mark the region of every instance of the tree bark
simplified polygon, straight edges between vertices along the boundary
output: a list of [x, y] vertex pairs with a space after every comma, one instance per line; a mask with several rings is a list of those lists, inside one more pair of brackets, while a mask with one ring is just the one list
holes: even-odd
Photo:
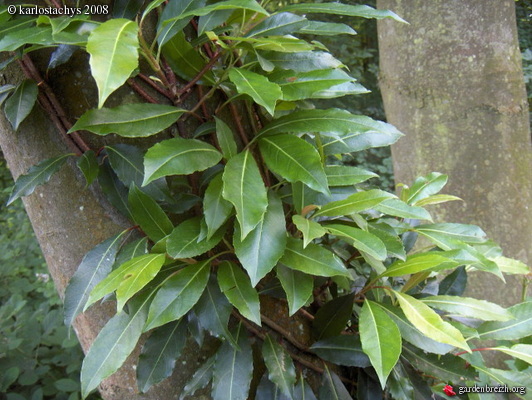
[[[380, 81], [387, 119], [407, 135], [391, 148], [396, 182], [411, 184], [415, 177], [435, 171], [449, 174], [449, 183], [444, 192], [461, 197], [465, 202], [451, 202], [435, 208], [433, 214], [438, 220], [476, 224], [482, 227], [492, 239], [501, 245], [506, 255], [527, 262], [532, 261], [530, 241], [532, 234], [532, 158], [528, 108], [517, 38], [514, 0], [434, 0], [378, 0], [378, 7], [392, 10], [408, 21], [409, 25], [383, 20], [378, 23], [381, 74]], [[508, 284], [501, 291], [501, 281], [490, 274], [470, 274], [468, 295], [489, 300], [508, 306], [519, 301], [523, 293], [522, 278], [507, 276]]]

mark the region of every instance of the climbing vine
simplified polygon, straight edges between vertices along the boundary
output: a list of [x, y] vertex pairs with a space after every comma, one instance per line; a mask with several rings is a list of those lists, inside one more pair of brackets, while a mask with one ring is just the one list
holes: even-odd
[[[171, 1], [155, 0], [144, 5], [142, 1], [117, 2], [109, 19], [81, 14], [60, 17], [11, 15], [8, 6], [1, 7], [0, 51], [8, 53], [4, 65], [17, 61], [29, 79], [16, 86], [6, 85], [0, 88], [5, 113], [15, 131], [39, 100], [72, 152], [40, 162], [17, 180], [8, 203], [30, 194], [74, 156], [87, 184], [100, 186], [112, 205], [131, 221], [131, 227], [97, 245], [85, 255], [65, 292], [65, 322], [69, 327], [77, 315], [113, 295], [118, 311], [94, 341], [82, 364], [81, 385], [84, 398], [121, 366], [147, 332], [137, 366], [138, 389], [142, 392], [170, 376], [189, 336], [201, 345], [205, 332], [219, 340], [219, 347], [179, 393], [184, 398], [209, 385], [213, 399], [273, 398], [324, 399], [428, 398], [453, 392], [451, 385], [496, 384], [530, 387], [531, 345], [519, 340], [530, 336], [532, 302], [526, 301], [507, 309], [486, 301], [463, 297], [468, 271], [479, 270], [496, 275], [530, 273], [524, 264], [505, 257], [478, 226], [455, 223], [434, 223], [428, 209], [433, 204], [460, 199], [440, 193], [448, 176], [433, 172], [403, 187], [399, 196], [364, 184], [377, 174], [355, 166], [337, 164], [342, 155], [392, 144], [403, 135], [392, 125], [340, 109], [316, 109], [311, 101], [367, 93], [323, 44], [304, 35], [353, 35], [357, 33], [347, 24], [318, 21], [321, 13], [405, 22], [394, 13], [365, 6], [336, 3], [291, 4], [275, 8], [267, 1], [229, 0], [208, 3], [204, 0]], [[99, 92], [96, 101], [73, 125], [67, 118], [58, 99], [31, 60], [31, 52], [53, 46], [48, 69], [57, 68], [80, 50], [88, 53], [91, 73]], [[487, 368], [481, 356], [482, 350], [506, 353], [515, 359], [509, 370]], [[120, 138], [115, 144], [92, 150], [83, 138], [90, 134]], [[117, 90], [127, 83], [138, 94], [139, 102], [108, 106], [118, 102]], [[472, 340], [505, 340], [493, 347], [473, 347]], [[297, 321], [309, 335], [300, 335], [284, 323]], [[282, 321], [267, 309], [272, 304], [283, 312]], [[422, 236], [425, 248], [415, 244]]]

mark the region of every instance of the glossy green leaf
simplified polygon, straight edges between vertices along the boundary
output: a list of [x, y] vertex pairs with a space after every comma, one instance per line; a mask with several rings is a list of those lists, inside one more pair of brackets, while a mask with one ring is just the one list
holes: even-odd
[[481, 339], [510, 340], [516, 340], [530, 335], [532, 331], [532, 301], [522, 302], [506, 309], [516, 318], [508, 321], [500, 321], [486, 322], [479, 326], [477, 330]]
[[241, 232], [241, 240], [244, 240], [249, 233], [262, 221], [265, 212], [268, 205], [267, 193], [257, 164], [250, 152], [247, 150], [233, 157], [227, 163], [223, 175], [223, 197], [234, 205]]
[[403, 218], [418, 219], [427, 220], [432, 221], [432, 217], [428, 211], [421, 207], [411, 206], [398, 199], [389, 199], [377, 205], [375, 209], [385, 214]]
[[204, 0], [185, 0], [181, 1], [176, 1], [168, 2], [164, 8], [160, 17], [159, 29], [157, 40], [160, 48], [185, 27], [189, 22], [190, 18], [180, 19], [175, 19], [170, 23], [164, 25], [164, 21], [181, 15], [192, 10], [204, 7], [207, 2]]
[[330, 165], [325, 167], [325, 172], [330, 186], [348, 186], [363, 182], [369, 179], [374, 177], [378, 177], [378, 175], [372, 172], [356, 167], [340, 165]]
[[283, 394], [280, 388], [268, 379], [268, 374], [264, 373], [260, 381], [255, 394], [255, 400], [289, 400], [294, 399]]
[[473, 367], [477, 370], [485, 374], [490, 378], [491, 382], [495, 383], [498, 385], [505, 385], [509, 387], [515, 388], [519, 387], [518, 391], [513, 392], [513, 396], [526, 400], [530, 400], [530, 396], [528, 396], [526, 391], [521, 392], [522, 388], [528, 388], [532, 387], [532, 378], [530, 373], [526, 371], [521, 372], [513, 370], [502, 370], [494, 368], [487, 368], [482, 365], [477, 365], [473, 364]]
[[356, 248], [368, 254], [375, 259], [383, 261], [387, 258], [387, 251], [383, 242], [376, 236], [363, 230], [348, 225], [338, 224], [330, 224], [325, 226], [328, 231], [333, 235], [348, 238], [350, 243]]
[[231, 341], [236, 345], [229, 332], [228, 327], [229, 319], [233, 308], [225, 296], [221, 292], [214, 276], [211, 276], [209, 281], [202, 295], [195, 306], [194, 311], [203, 329], [207, 330], [213, 337], [226, 338]]
[[88, 150], [79, 157], [77, 161], [77, 165], [83, 174], [85, 178], [88, 187], [98, 176], [99, 172], [99, 164], [96, 156], [93, 150]]
[[112, 269], [115, 269], [119, 267], [123, 264], [132, 259], [138, 257], [147, 253], [148, 241], [148, 237], [143, 237], [127, 244], [122, 247], [119, 251], [115, 259], [115, 262]]
[[397, 261], [389, 266], [383, 276], [401, 276], [409, 274], [414, 274], [418, 272], [453, 268], [458, 266], [458, 263], [443, 255], [437, 252], [431, 252], [427, 253], [419, 253], [408, 257], [406, 261]]
[[127, 315], [124, 311], [111, 318], [100, 332], [92, 344], [83, 362], [81, 373], [81, 387], [82, 397], [86, 398], [91, 391], [97, 388], [101, 381], [117, 371], [126, 359], [135, 348], [140, 337], [143, 331], [143, 327], [146, 320], [149, 305], [152, 295], [139, 299], [138, 303]]
[[329, 194], [328, 184], [319, 153], [311, 144], [296, 136], [287, 134], [280, 134], [264, 137], [259, 140], [259, 144], [260, 150], [266, 164], [273, 172], [278, 174], [290, 182], [301, 181], [311, 188], [325, 194]]
[[342, 276], [351, 277], [350, 273], [344, 266], [341, 260], [328, 250], [320, 246], [310, 243], [304, 249], [302, 240], [288, 238], [286, 249], [283, 256], [280, 260], [281, 263], [292, 269], [313, 275], [329, 277], [334, 276]]
[[503, 346], [493, 347], [489, 349], [499, 351], [524, 361], [527, 363], [532, 365], [532, 344], [516, 344], [510, 348]]
[[314, 285], [314, 281], [312, 277], [299, 271], [288, 268], [281, 264], [277, 264], [277, 276], [286, 294], [289, 308], [289, 316], [293, 315], [310, 300], [313, 294]]
[[321, 358], [325, 360], [339, 365], [362, 368], [368, 367], [371, 365], [370, 360], [367, 355], [363, 352], [359, 337], [352, 335], [340, 335], [327, 338], [314, 343], [314, 344], [309, 348]]
[[406, 190], [404, 197], [402, 192], [401, 197], [406, 199], [407, 204], [416, 204], [421, 200], [433, 195], [437, 193], [444, 187], [447, 182], [448, 176], [437, 172], [433, 172], [428, 175], [423, 177], [418, 177], [415, 181], [412, 187], [403, 189], [404, 192]]
[[427, 352], [441, 355], [449, 353], [453, 348], [453, 346], [436, 341], [424, 335], [416, 328], [412, 324], [406, 317], [400, 308], [386, 304], [378, 303], [388, 314], [397, 325], [401, 333], [402, 338], [413, 345]]
[[356, 80], [340, 69], [325, 69], [299, 73], [295, 73], [292, 71], [283, 71], [275, 73], [269, 76], [270, 80], [278, 83], [282, 90], [284, 100], [289, 101], [303, 100], [309, 98], [333, 98], [351, 94], [368, 93], [367, 89], [358, 84], [352, 83]]
[[484, 300], [480, 300], [466, 297], [439, 295], [422, 298], [422, 301], [430, 307], [445, 311], [449, 313], [462, 315], [473, 318], [480, 319], [486, 321], [507, 321], [514, 318], [510, 312], [498, 305]]
[[303, 235], [303, 247], [305, 247], [315, 239], [321, 237], [327, 233], [327, 230], [317, 222], [313, 221], [296, 214], [292, 217], [292, 221]]
[[319, 399], [336, 400], [352, 400], [352, 398], [342, 382], [338, 376], [332, 371], [329, 368], [325, 363], [324, 366], [324, 370], [319, 391]]
[[284, 395], [292, 397], [293, 390], [296, 380], [296, 374], [293, 362], [290, 356], [283, 347], [274, 340], [270, 335], [266, 335], [262, 348], [262, 353], [268, 372], [268, 378], [277, 385]]
[[220, 119], [215, 117], [216, 127], [216, 134], [217, 140], [223, 155], [226, 160], [230, 159], [237, 154], [237, 146], [235, 141], [233, 132], [225, 122]]
[[235, 233], [233, 239], [233, 244], [235, 248], [235, 253], [244, 268], [247, 272], [251, 280], [252, 286], [256, 286], [259, 281], [269, 272], [271, 271], [283, 254], [285, 249], [287, 240], [283, 207], [281, 201], [274, 192], [268, 192], [268, 205], [262, 221], [248, 234], [244, 240], [241, 240], [241, 230], [239, 226], [235, 226]]
[[309, 52], [291, 53], [267, 52], [259, 52], [259, 56], [266, 60], [271, 65], [278, 68], [283, 69], [303, 72], [310, 71], [317, 69], [338, 68], [343, 66], [343, 64], [329, 53], [317, 51], [307, 51]]
[[165, 140], [156, 144], [149, 149], [146, 154], [144, 163], [145, 171], [143, 186], [158, 178], [170, 175], [187, 175], [197, 171], [202, 171], [217, 164], [221, 160], [222, 156], [214, 147], [204, 142], [193, 139], [185, 139], [177, 137], [176, 138]]
[[304, 18], [288, 12], [278, 13], [268, 17], [251, 29], [246, 35], [248, 37], [270, 36], [292, 34], [308, 24], [308, 21]]
[[443, 321], [440, 316], [421, 301], [403, 293], [394, 291], [396, 297], [400, 304], [401, 308], [408, 319], [416, 328], [431, 339], [470, 351], [469, 347], [462, 335], [457, 329], [447, 322]]
[[26, 196], [32, 194], [37, 186], [41, 185], [49, 181], [53, 174], [57, 172], [66, 161], [72, 154], [63, 155], [45, 160], [29, 168], [26, 174], [20, 175], [17, 179], [8, 200], [7, 205], [9, 205], [22, 196]]
[[149, 313], [144, 332], [154, 328], [179, 319], [185, 315], [197, 302], [201, 296], [207, 284], [210, 270], [210, 260], [199, 262], [195, 264], [189, 265], [180, 270], [163, 284], [157, 293], [150, 307]]
[[360, 337], [363, 351], [367, 354], [379, 378], [382, 388], [385, 389], [387, 379], [393, 368], [398, 361], [400, 356], [402, 343], [401, 336], [399, 329], [392, 319], [375, 303], [366, 299], [360, 313], [359, 319]]
[[329, 2], [330, 3], [309, 3], [293, 4], [283, 7], [280, 11], [287, 11], [303, 13], [312, 13], [329, 14], [342, 15], [354, 17], [372, 18], [377, 19], [390, 18], [400, 22], [407, 22], [391, 11], [376, 9], [366, 5], [353, 5]]
[[467, 282], [467, 273], [464, 266], [463, 266], [456, 269], [450, 274], [445, 277], [439, 284], [438, 295], [461, 296], [466, 288]]
[[141, 228], [147, 236], [155, 242], [170, 234], [173, 229], [173, 224], [160, 206], [148, 195], [144, 193], [133, 183], [129, 191], [128, 202], [131, 213], [134, 220]]
[[417, 201], [412, 205], [416, 206], [423, 207], [428, 205], [446, 203], [444, 202], [463, 200], [460, 198], [455, 196], [442, 194], [435, 194], [437, 195], [432, 195], [421, 200]]
[[261, 105], [273, 116], [275, 110], [276, 102], [283, 97], [280, 87], [276, 84], [270, 81], [264, 76], [242, 68], [233, 68], [229, 70], [229, 78], [236, 86], [238, 93], [249, 95], [256, 103]]
[[216, 360], [216, 353], [206, 361], [197, 369], [192, 377], [188, 383], [184, 387], [179, 399], [182, 400], [188, 396], [194, 396], [195, 392], [202, 389], [206, 387], [212, 379], [215, 360]]
[[220, 242], [225, 232], [223, 228], [218, 230], [211, 238], [199, 240], [201, 232], [201, 217], [194, 217], [183, 222], [174, 229], [167, 240], [167, 253], [173, 258], [184, 258], [195, 257], [204, 253], [211, 249]]
[[206, 189], [203, 201], [203, 207], [206, 225], [208, 229], [207, 236], [208, 239], [212, 237], [215, 232], [223, 225], [232, 214], [233, 208], [232, 204], [223, 198], [222, 192], [223, 188], [222, 175], [218, 175], [214, 178], [213, 178]]
[[19, 17], [14, 19], [8, 20], [12, 17], [7, 13], [7, 8], [4, 4], [2, 12], [2, 16], [7, 16], [7, 20], [2, 19], [0, 29], [0, 38], [4, 37], [11, 32], [19, 31], [35, 24], [35, 18], [28, 16]]
[[225, 23], [234, 11], [234, 10], [229, 9], [227, 10], [217, 10], [210, 12], [210, 13], [200, 17], [198, 23], [198, 36], [200, 36], [207, 31], [212, 31], [216, 27]]
[[25, 80], [19, 84], [9, 98], [5, 102], [4, 111], [7, 118], [13, 127], [14, 130], [17, 130], [23, 120], [29, 115], [35, 104], [38, 94], [38, 88], [36, 83], [31, 80]]
[[98, 176], [98, 182], [109, 202], [123, 215], [127, 216], [128, 219], [132, 221], [133, 219], [130, 212], [128, 202], [128, 189], [119, 179], [116, 174], [108, 163], [104, 162], [100, 169], [100, 172]]
[[176, 362], [180, 355], [186, 343], [187, 335], [186, 328], [186, 324], [182, 319], [165, 325], [155, 330], [144, 344], [139, 359], [137, 367], [137, 384], [140, 391], [145, 393], [154, 385], [169, 377], [173, 372]]
[[365, 191], [357, 192], [343, 200], [334, 201], [327, 204], [320, 208], [320, 210], [314, 214], [314, 217], [323, 216], [336, 216], [347, 215], [367, 210], [386, 200], [394, 197], [392, 194], [378, 189], [372, 189]]
[[224, 342], [216, 354], [216, 360], [214, 366], [214, 370], [211, 397], [215, 400], [247, 400], [253, 371], [253, 359], [252, 350], [245, 330], [240, 323], [233, 334], [238, 346], [232, 346], [228, 341]]
[[79, 130], [86, 130], [100, 135], [104, 135], [114, 133], [124, 137], [145, 137], [157, 134], [171, 125], [185, 112], [185, 110], [170, 106], [158, 104], [140, 103], [142, 104], [126, 104], [113, 108], [103, 108], [90, 110], [84, 113], [69, 131], [69, 133]]
[[134, 19], [137, 14], [140, 10], [144, 2], [143, 0], [116, 0], [113, 5], [113, 18], [123, 18]]
[[[167, 60], [173, 71], [182, 78], [186, 80], [190, 80], [197, 76], [202, 71], [206, 64], [205, 60], [201, 56], [185, 38], [184, 32], [179, 32], [162, 47], [162, 53]], [[197, 82], [200, 84], [207, 84], [212, 85], [214, 82], [214, 78], [211, 71], [209, 71]]]
[[485, 232], [482, 229], [475, 225], [471, 225], [454, 223], [439, 223], [435, 224], [428, 224], [420, 225], [415, 228], [416, 231], [430, 238], [434, 238], [437, 242], [441, 237], [444, 241], [446, 237], [454, 239], [467, 243], [483, 243], [487, 240]]
[[249, 277], [235, 264], [224, 260], [218, 267], [218, 282], [221, 290], [232, 304], [236, 307], [243, 316], [257, 324], [261, 325], [259, 297], [257, 291], [252, 287]]
[[112, 266], [121, 243], [127, 231], [120, 233], [97, 245], [86, 254], [78, 267], [76, 272], [71, 278], [65, 291], [64, 305], [65, 323], [68, 327], [71, 325], [74, 319], [83, 309], [86, 303], [90, 293], [96, 285], [110, 273]]
[[[34, 27], [22, 29], [15, 29], [19, 27], [17, 26], [6, 34], [0, 41], [0, 52], [16, 51], [18, 48], [27, 44], [44, 45], [49, 45], [53, 43], [52, 30], [50, 27]], [[22, 22], [20, 26], [24, 25], [26, 24]]]
[[406, 260], [406, 252], [403, 244], [401, 239], [389, 225], [381, 223], [371, 223], [368, 227], [370, 233], [378, 237], [385, 245], [388, 257], [393, 257], [398, 258], [402, 260]]
[[329, 22], [313, 21], [308, 21], [308, 24], [298, 31], [300, 32], [298, 33], [314, 35], [333, 36], [344, 34], [355, 35], [356, 31], [346, 24]]
[[352, 293], [347, 295], [338, 297], [328, 302], [318, 310], [313, 321], [312, 325], [316, 340], [320, 340], [338, 335], [346, 328], [347, 324], [353, 313], [353, 308], [354, 294]]
[[147, 254], [131, 259], [113, 271], [105, 278], [98, 283], [91, 292], [84, 308], [85, 311], [92, 304], [106, 295], [116, 290], [117, 306], [118, 313], [129, 299], [153, 280], [163, 265], [165, 258], [164, 254]]
[[16, 87], [15, 85], [8, 84], [0, 86], [0, 107], [4, 102], [15, 89]]
[[247, 39], [242, 37], [242, 41], [246, 42], [247, 41], [251, 42], [252, 46], [255, 50], [280, 52], [293, 54], [310, 50], [313, 50], [316, 46], [307, 42], [307, 41], [298, 39], [290, 36], [271, 36], [267, 38], [256, 38], [258, 39], [251, 38]]
[[308, 383], [304, 378], [302, 374], [301, 373], [297, 384], [294, 389], [293, 400], [317, 400], [317, 399], [312, 389]]
[[530, 268], [524, 263], [518, 260], [513, 259], [501, 256], [500, 256], [489, 259], [494, 262], [495, 262], [501, 271], [506, 274], [519, 274], [526, 275], [531, 273]]
[[108, 96], [126, 82], [130, 75], [138, 66], [138, 27], [137, 23], [126, 19], [112, 19], [103, 23], [91, 32], [87, 44], [87, 51], [90, 55], [90, 61], [91, 73], [95, 80], [98, 87], [98, 108], [102, 108]]

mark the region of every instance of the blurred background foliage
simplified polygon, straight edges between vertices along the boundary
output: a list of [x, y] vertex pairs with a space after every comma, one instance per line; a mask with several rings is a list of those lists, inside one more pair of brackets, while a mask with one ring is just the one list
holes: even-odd
[[[13, 181], [0, 152], [0, 372], [0, 398], [8, 400], [38, 400], [42, 399], [73, 400], [79, 398], [79, 374], [82, 358], [81, 349], [74, 334], [69, 335], [63, 323], [62, 304], [49, 277], [44, 260], [35, 238], [21, 200], [9, 207], [5, 206]], [[376, 22], [372, 20], [354, 19], [352, 27], [358, 32], [356, 36], [343, 35], [322, 39], [322, 43], [341, 59], [361, 84], [372, 92], [368, 94], [324, 101], [318, 107], [344, 107], [353, 112], [384, 120], [385, 116], [378, 86], [378, 56]], [[374, 184], [384, 189], [393, 190], [394, 186], [390, 148], [378, 148], [356, 153], [345, 157], [338, 162], [362, 167], [378, 173], [381, 178], [374, 178]], [[519, 39], [523, 58], [523, 66], [529, 101], [531, 104], [532, 82], [532, 0], [516, 0]], [[345, 22], [345, 17], [327, 16], [331, 22]], [[375, 8], [375, 0], [363, 2]], [[343, 1], [352, 4], [361, 3], [356, 1]], [[99, 398], [93, 394], [92, 400]]]

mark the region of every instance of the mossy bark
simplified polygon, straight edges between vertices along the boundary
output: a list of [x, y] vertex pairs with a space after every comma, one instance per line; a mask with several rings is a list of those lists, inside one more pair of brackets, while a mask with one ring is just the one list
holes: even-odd
[[[381, 71], [380, 83], [388, 120], [407, 135], [392, 147], [396, 182], [410, 184], [416, 176], [436, 171], [450, 175], [445, 192], [461, 197], [465, 202], [451, 202], [433, 209], [436, 220], [476, 224], [482, 227], [490, 237], [501, 245], [506, 255], [530, 263], [532, 259], [532, 217], [530, 207], [532, 203], [532, 157], [528, 108], [517, 38], [514, 0], [378, 0], [378, 8], [392, 10], [408, 21], [410, 25], [389, 21], [378, 21]], [[470, 276], [467, 295], [486, 299], [508, 306], [519, 301], [522, 295], [522, 278], [507, 276], [507, 286], [491, 275], [483, 273]]]

